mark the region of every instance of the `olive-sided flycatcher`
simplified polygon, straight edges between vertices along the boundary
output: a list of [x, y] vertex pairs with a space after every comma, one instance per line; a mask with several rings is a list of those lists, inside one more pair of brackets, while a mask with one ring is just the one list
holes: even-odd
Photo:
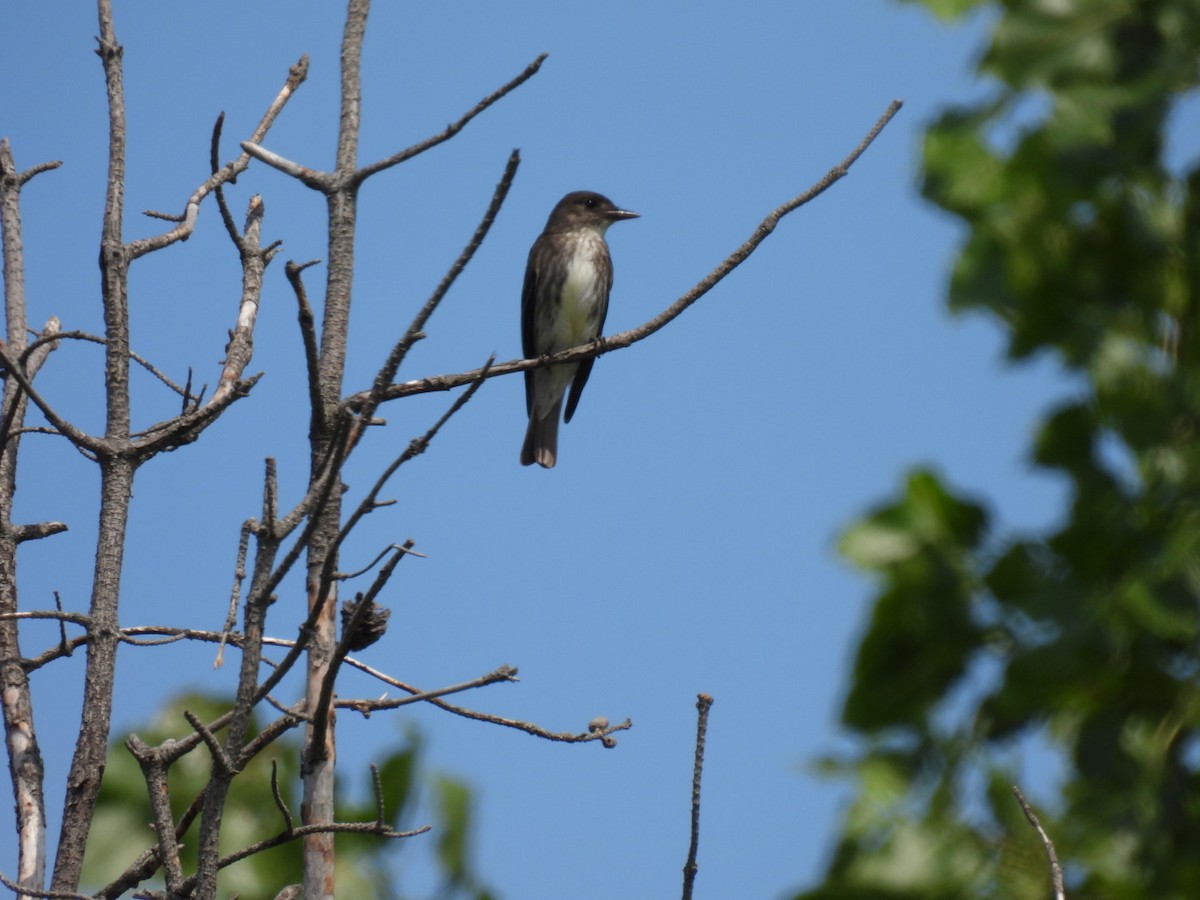
[[[525, 358], [534, 358], [587, 343], [599, 336], [605, 320], [613, 277], [611, 260], [604, 235], [609, 226], [619, 220], [639, 217], [637, 213], [617, 208], [609, 199], [595, 192], [579, 191], [567, 194], [552, 211], [543, 232], [534, 243], [529, 254], [522, 296], [522, 339]], [[528, 427], [520, 457], [521, 465], [536, 463], [550, 469], [556, 464], [558, 429], [564, 394], [570, 384], [564, 420], [570, 422], [595, 360], [586, 360], [525, 371]]]

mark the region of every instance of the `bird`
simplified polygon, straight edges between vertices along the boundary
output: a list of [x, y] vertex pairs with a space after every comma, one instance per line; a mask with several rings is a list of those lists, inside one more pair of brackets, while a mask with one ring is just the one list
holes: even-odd
[[[611, 259], [604, 234], [614, 222], [640, 217], [638, 213], [622, 209], [602, 194], [577, 190], [564, 196], [553, 209], [543, 231], [531, 247], [525, 274], [521, 307], [523, 352], [526, 358], [535, 358], [588, 343], [600, 336], [604, 324], [613, 278]], [[570, 386], [563, 421], [571, 421], [595, 359], [588, 360], [526, 370], [525, 379], [528, 425], [520, 456], [520, 464], [553, 468], [557, 460], [557, 438], [564, 394]]]

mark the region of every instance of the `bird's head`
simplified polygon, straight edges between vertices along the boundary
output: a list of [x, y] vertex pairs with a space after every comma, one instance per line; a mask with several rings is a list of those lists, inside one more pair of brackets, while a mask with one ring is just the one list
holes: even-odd
[[568, 194], [560, 200], [551, 213], [545, 230], [548, 232], [587, 229], [598, 230], [602, 235], [612, 223], [617, 221], [639, 217], [638, 213], [619, 208], [605, 196], [592, 191], [577, 191]]

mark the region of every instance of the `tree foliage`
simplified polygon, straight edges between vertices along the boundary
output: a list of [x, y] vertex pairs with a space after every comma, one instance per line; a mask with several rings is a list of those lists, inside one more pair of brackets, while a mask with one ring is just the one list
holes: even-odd
[[[474, 829], [473, 798], [467, 784], [448, 775], [431, 773], [425, 763], [424, 742], [416, 727], [406, 727], [403, 739], [385, 753], [377, 767], [377, 788], [387, 825], [398, 832], [428, 821], [438, 839], [438, 896], [451, 900], [486, 900], [493, 896], [475, 870], [470, 848]], [[84, 868], [85, 884], [108, 884], [129, 868], [145, 845], [146, 823], [154, 820], [143, 773], [125, 745], [132, 732], [112, 740]], [[271, 755], [252, 759], [229, 800], [222, 837], [222, 853], [231, 853], [276, 835], [286, 827], [283, 809], [294, 810], [299, 806], [296, 788], [302, 742], [287, 736], [276, 742]], [[336, 868], [339, 890], [349, 895], [394, 900], [417, 896], [396, 874], [396, 848], [372, 834], [341, 834]], [[302, 868], [302, 846], [292, 841], [246, 857], [223, 872], [222, 896], [267, 897], [296, 877]], [[190, 871], [198, 866], [197, 826], [187, 799], [202, 796], [213, 766], [210, 754], [202, 747], [172, 767], [169, 780], [174, 820], [193, 822], [181, 841], [181, 862]], [[150, 722], [135, 729], [139, 739], [155, 744], [185, 738], [189, 732], [184, 713], [188, 711], [210, 720], [219, 716], [231, 705], [228, 697], [191, 694], [172, 698]], [[375, 786], [364, 785], [357, 800], [339, 785], [336, 813], [340, 821], [370, 821], [377, 816]], [[261, 732], [258, 717], [252, 716], [248, 736], [251, 740]], [[160, 876], [150, 884], [161, 891]]]
[[1053, 759], [1064, 771], [1055, 792], [1042, 791], [1039, 815], [1065, 866], [1069, 897], [1200, 897], [1200, 690], [1200, 441], [1200, 165], [1181, 175], [1170, 171], [1163, 156], [1172, 112], [1200, 75], [1200, 4], [1193, 0], [1008, 0], [1002, 4], [923, 1], [939, 15], [954, 16], [982, 6], [998, 16], [978, 71], [995, 85], [989, 98], [945, 113], [926, 133], [922, 192], [932, 202], [957, 216], [970, 229], [948, 286], [951, 310], [986, 312], [1005, 329], [1013, 361], [1051, 352], [1083, 387], [1075, 398], [1044, 415], [1030, 450], [1033, 465], [1067, 479], [1070, 500], [1058, 523], [1043, 533], [1004, 537], [986, 505], [952, 490], [928, 470], [912, 472], [900, 494], [848, 528], [841, 543], [844, 554], [879, 583], [871, 619], [857, 654], [842, 720], [862, 740], [859, 754], [828, 765], [855, 780], [856, 792], [822, 886], [802, 898], [1050, 897], [1044, 849], [1009, 792], [1022, 758]]

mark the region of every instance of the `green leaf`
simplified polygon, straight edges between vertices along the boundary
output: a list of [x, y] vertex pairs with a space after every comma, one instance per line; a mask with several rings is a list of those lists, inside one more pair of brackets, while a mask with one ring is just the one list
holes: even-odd
[[973, 9], [986, 5], [986, 0], [904, 0], [904, 2], [918, 3], [928, 8], [939, 18], [948, 20], [961, 17]]

